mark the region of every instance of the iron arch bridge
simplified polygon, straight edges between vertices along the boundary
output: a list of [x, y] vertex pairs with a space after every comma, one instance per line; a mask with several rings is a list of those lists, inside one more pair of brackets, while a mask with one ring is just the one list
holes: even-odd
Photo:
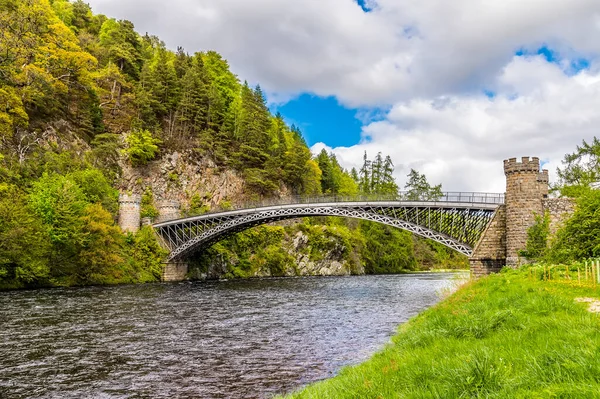
[[444, 193], [436, 198], [413, 199], [408, 195], [402, 193], [393, 197], [330, 197], [294, 198], [276, 202], [267, 202], [248, 204], [240, 209], [230, 211], [211, 213], [158, 223], [153, 226], [162, 243], [169, 252], [168, 261], [180, 261], [197, 251], [205, 249], [224, 238], [252, 227], [277, 221], [312, 216], [335, 216], [355, 218], [381, 223], [409, 231], [420, 236], [431, 239], [468, 256], [472, 255], [473, 249], [492, 218], [497, 208], [504, 203], [504, 194], [476, 193]]

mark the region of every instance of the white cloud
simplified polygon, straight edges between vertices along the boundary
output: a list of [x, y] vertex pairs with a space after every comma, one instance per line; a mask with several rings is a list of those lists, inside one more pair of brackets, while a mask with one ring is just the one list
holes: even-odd
[[354, 0], [172, 0], [168, 2], [156, 0], [90, 0], [96, 10], [121, 18], [131, 19], [142, 32], [156, 33], [171, 47], [181, 45], [190, 51], [214, 49], [222, 53], [230, 62], [234, 70], [246, 79], [261, 83], [267, 92], [285, 98], [307, 91], [324, 96], [333, 95], [346, 104], [354, 106], [378, 106], [419, 97], [433, 97], [462, 91], [479, 90], [508, 63], [516, 50], [522, 47], [535, 49], [545, 42], [568, 56], [575, 53], [596, 57], [600, 51], [600, 0], [513, 0], [494, 1], [476, 0], [437, 0], [419, 1], [379, 0], [368, 2], [374, 10], [365, 14]]
[[[332, 149], [346, 168], [359, 167], [362, 155], [366, 149], [372, 158], [379, 151], [391, 155], [396, 165], [397, 178], [403, 184], [407, 173], [414, 168], [426, 174], [432, 183], [443, 183], [445, 190], [505, 191], [502, 159], [525, 156], [539, 156], [553, 175], [565, 153], [572, 152], [582, 139], [599, 134], [600, 120], [600, 73], [582, 72], [574, 76], [566, 76], [558, 65], [548, 63], [541, 57], [515, 57], [493, 81], [500, 91], [496, 97], [491, 99], [483, 95], [455, 95], [431, 99], [416, 99], [396, 104], [382, 121], [371, 123], [363, 128], [363, 142], [352, 147]], [[313, 147], [314, 152], [324, 147], [321, 143]]]

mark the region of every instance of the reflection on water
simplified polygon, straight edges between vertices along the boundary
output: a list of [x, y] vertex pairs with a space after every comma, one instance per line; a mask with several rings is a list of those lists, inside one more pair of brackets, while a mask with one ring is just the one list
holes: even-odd
[[415, 275], [269, 279], [219, 282], [42, 290], [0, 293], [0, 398], [263, 398], [295, 389], [304, 384], [332, 376], [343, 366], [362, 361], [387, 342], [399, 324], [436, 302], [440, 290], [453, 284], [453, 274], [420, 274]]

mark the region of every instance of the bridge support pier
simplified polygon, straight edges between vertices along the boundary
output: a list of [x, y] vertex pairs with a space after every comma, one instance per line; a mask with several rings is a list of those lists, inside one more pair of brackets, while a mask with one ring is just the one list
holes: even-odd
[[188, 264], [184, 262], [176, 262], [173, 261], [164, 263], [162, 275], [162, 282], [170, 282], [181, 281], [185, 280], [186, 276], [188, 272]]
[[500, 271], [501, 268], [505, 266], [506, 262], [506, 205], [501, 205], [496, 211], [492, 219], [488, 225], [474, 249], [473, 254], [469, 259], [470, 267], [472, 276], [479, 277]]

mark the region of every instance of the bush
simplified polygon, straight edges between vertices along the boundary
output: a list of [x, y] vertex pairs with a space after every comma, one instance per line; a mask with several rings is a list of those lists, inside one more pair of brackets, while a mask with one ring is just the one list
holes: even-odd
[[135, 166], [141, 166], [145, 165], [150, 161], [154, 159], [158, 152], [158, 145], [162, 142], [158, 139], [154, 138], [148, 130], [142, 129], [135, 129], [127, 136], [126, 141], [127, 146], [124, 152], [134, 167]]

